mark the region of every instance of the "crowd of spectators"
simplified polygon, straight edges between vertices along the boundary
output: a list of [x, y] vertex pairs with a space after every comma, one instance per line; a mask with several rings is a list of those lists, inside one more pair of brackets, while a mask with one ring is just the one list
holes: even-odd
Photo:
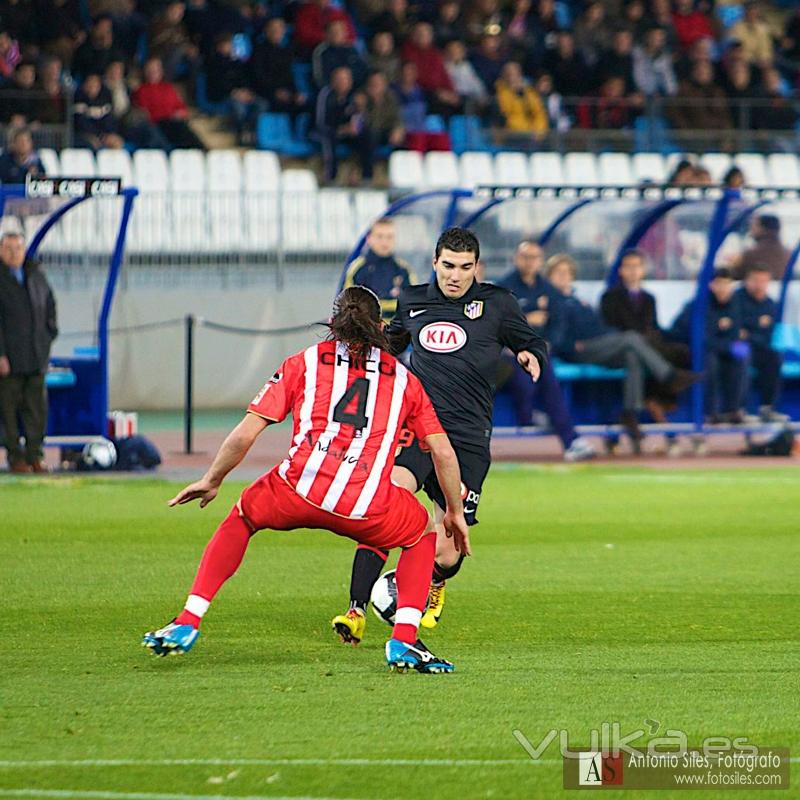
[[189, 122], [198, 95], [227, 118], [241, 145], [253, 144], [257, 115], [267, 110], [311, 117], [310, 135], [321, 143], [328, 178], [335, 176], [338, 150], [346, 143], [366, 167], [381, 149], [405, 146], [423, 149], [447, 147], [447, 136], [431, 119], [467, 113], [477, 116], [511, 146], [537, 147], [551, 130], [631, 127], [655, 99], [665, 122], [679, 129], [710, 131], [735, 129], [793, 131], [797, 123], [798, 71], [800, 67], [800, 9], [785, 0], [519, 0], [313, 0], [230, 3], [225, 0], [0, 0], [0, 123], [32, 126], [70, 122], [78, 144], [93, 147], [202, 147]]

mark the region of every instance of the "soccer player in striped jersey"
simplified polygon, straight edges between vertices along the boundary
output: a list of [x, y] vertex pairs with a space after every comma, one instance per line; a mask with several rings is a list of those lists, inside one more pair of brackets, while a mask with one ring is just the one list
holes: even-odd
[[469, 536], [460, 493], [460, 474], [456, 456], [418, 379], [388, 353], [389, 344], [383, 331], [380, 302], [373, 292], [359, 285], [344, 290], [335, 302], [329, 339], [287, 359], [253, 400], [245, 417], [223, 443], [205, 477], [182, 490], [170, 502], [171, 507], [199, 499], [202, 508], [214, 499], [224, 478], [243, 458], [266, 426], [293, 414], [293, 443], [284, 461], [249, 486], [208, 543], [183, 611], [171, 623], [144, 636], [143, 645], [158, 656], [188, 652], [198, 638], [201, 619], [224, 582], [237, 571], [252, 535], [263, 529], [322, 528], [377, 549], [402, 548], [396, 575], [398, 604], [392, 636], [385, 648], [389, 668], [404, 671], [410, 668], [426, 673], [453, 672], [453, 664], [433, 655], [416, 637], [428, 593], [436, 546], [436, 534], [432, 518], [412, 493], [389, 480], [402, 429], [411, 430], [430, 450], [447, 505], [444, 526], [461, 554], [470, 554]]

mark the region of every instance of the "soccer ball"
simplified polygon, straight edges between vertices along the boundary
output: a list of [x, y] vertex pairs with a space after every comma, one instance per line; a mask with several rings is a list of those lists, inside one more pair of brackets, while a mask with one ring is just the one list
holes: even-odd
[[373, 586], [370, 599], [373, 611], [377, 617], [392, 627], [395, 622], [395, 616], [397, 609], [397, 589], [395, 577], [396, 570], [390, 570], [381, 575]]
[[83, 463], [90, 469], [106, 470], [110, 469], [115, 465], [117, 458], [117, 452], [113, 442], [106, 440], [99, 440], [88, 443], [83, 449], [82, 454]]
[[373, 586], [371, 594], [371, 601], [373, 611], [377, 617], [389, 625], [393, 625], [395, 620], [395, 614], [397, 610], [397, 588], [395, 578], [395, 570], [391, 570], [386, 572], [377, 580]]

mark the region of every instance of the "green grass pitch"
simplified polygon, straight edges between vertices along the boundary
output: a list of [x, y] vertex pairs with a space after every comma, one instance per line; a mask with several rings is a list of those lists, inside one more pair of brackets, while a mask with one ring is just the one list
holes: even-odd
[[[167, 622], [182, 605], [203, 546], [243, 485], [232, 481], [209, 509], [165, 507], [175, 485], [155, 480], [74, 479], [10, 480], [0, 483], [0, 635], [0, 797], [83, 798], [249, 797], [499, 799], [563, 796], [557, 745], [550, 745], [541, 764], [532, 762], [511, 734], [516, 729], [536, 743], [551, 729], [568, 731], [571, 745], [587, 745], [590, 729], [618, 721], [624, 733], [642, 728], [645, 718], [685, 732], [692, 746], [708, 736], [744, 736], [756, 744], [789, 747], [800, 757], [799, 499], [796, 469], [712, 472], [585, 467], [496, 467], [487, 484], [473, 541], [475, 555], [450, 585], [443, 623], [425, 639], [432, 649], [457, 663], [451, 676], [389, 675], [381, 655], [388, 628], [370, 615], [365, 642], [357, 649], [339, 645], [329, 629], [329, 618], [346, 606], [352, 544], [322, 532], [259, 533], [239, 573], [222, 591], [208, 615], [197, 647], [185, 658], [153, 659], [139, 646], [142, 632]], [[800, 777], [795, 762], [790, 791], [733, 792], [733, 797], [799, 797]], [[692, 799], [732, 795], [720, 790], [690, 792]], [[636, 791], [606, 792], [607, 797], [632, 798]], [[656, 798], [687, 795], [662, 790]]]

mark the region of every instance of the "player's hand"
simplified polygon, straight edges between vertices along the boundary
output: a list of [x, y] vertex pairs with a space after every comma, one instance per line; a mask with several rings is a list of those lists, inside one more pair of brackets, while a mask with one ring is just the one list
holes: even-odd
[[517, 361], [531, 376], [534, 382], [538, 381], [541, 373], [541, 366], [535, 356], [528, 351], [522, 351], [517, 354]]
[[7, 377], [10, 373], [11, 369], [9, 359], [5, 356], [0, 356], [0, 377]]
[[456, 514], [448, 510], [445, 514], [443, 521], [446, 537], [454, 539], [454, 545], [456, 550], [467, 556], [471, 555], [471, 548], [469, 534], [469, 529], [464, 516], [463, 511]]
[[206, 477], [187, 486], [169, 501], [168, 505], [171, 507], [191, 502], [200, 498], [200, 507], [203, 508], [215, 499], [217, 495], [219, 487], [213, 484]]

